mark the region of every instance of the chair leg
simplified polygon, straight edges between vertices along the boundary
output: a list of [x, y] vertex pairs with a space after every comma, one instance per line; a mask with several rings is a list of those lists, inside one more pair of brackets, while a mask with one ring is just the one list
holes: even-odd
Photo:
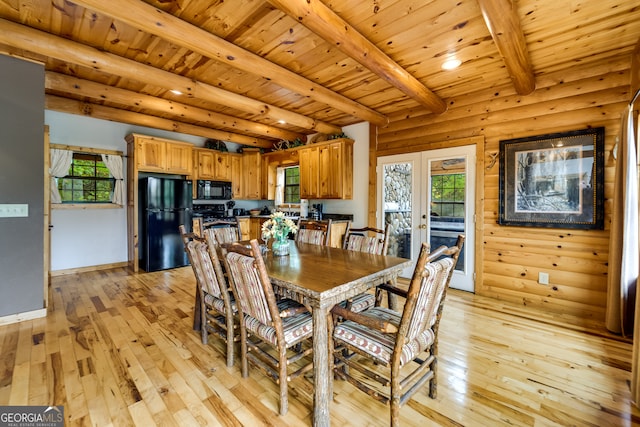
[[280, 415], [285, 415], [288, 411], [288, 392], [287, 369], [287, 361], [286, 348], [282, 348], [279, 352], [279, 374], [280, 396]]
[[226, 324], [227, 330], [226, 338], [227, 344], [227, 367], [232, 367], [234, 363], [234, 330], [233, 319], [228, 319]]
[[202, 305], [200, 310], [201, 314], [201, 320], [200, 324], [201, 334], [201, 340], [204, 345], [208, 345], [208, 334], [207, 327], [206, 310], [206, 306]]
[[433, 399], [437, 399], [437, 362], [438, 364], [437, 358], [433, 360], [431, 364], [430, 369], [433, 373], [433, 377], [430, 379], [429, 384], [429, 397]]
[[[241, 333], [241, 365], [242, 377], [244, 378], [248, 377], [248, 373], [247, 350], [247, 333], [246, 329], [243, 324], [240, 329]], [[243, 320], [241, 318], [241, 323]]]

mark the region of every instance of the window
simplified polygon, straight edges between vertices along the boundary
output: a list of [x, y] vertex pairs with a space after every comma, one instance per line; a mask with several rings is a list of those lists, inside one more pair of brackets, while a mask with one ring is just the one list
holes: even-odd
[[299, 166], [293, 167], [285, 168], [285, 174], [284, 197], [284, 203], [300, 203], [299, 171]]
[[113, 192], [115, 180], [104, 163], [100, 154], [74, 152], [71, 165], [67, 175], [58, 179], [58, 188], [61, 198], [62, 203], [111, 203], [111, 196]]
[[465, 213], [465, 196], [466, 174], [444, 174], [442, 175], [431, 175], [432, 183], [431, 194], [432, 200], [431, 213], [439, 216], [464, 217]]

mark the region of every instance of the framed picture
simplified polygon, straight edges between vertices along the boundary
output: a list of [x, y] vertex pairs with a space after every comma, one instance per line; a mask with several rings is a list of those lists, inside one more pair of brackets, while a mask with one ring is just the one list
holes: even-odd
[[604, 229], [604, 127], [580, 130], [500, 141], [499, 164], [499, 224], [517, 226], [587, 229]]

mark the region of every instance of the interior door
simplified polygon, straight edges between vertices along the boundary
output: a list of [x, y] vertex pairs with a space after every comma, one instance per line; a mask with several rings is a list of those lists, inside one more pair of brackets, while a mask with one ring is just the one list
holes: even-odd
[[475, 190], [474, 180], [475, 174], [475, 145], [382, 157], [378, 158], [378, 211], [383, 213], [378, 219], [380, 228], [389, 223], [391, 228], [388, 254], [412, 259], [413, 263], [401, 275], [407, 278], [411, 277], [422, 242], [429, 242], [432, 249], [445, 245], [450, 246], [454, 244], [458, 234], [465, 234], [465, 242], [450, 287], [471, 292], [474, 292], [474, 246]]

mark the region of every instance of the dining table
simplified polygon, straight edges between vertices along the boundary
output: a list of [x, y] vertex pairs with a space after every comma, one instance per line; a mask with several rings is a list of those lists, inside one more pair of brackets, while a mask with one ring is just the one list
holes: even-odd
[[[330, 426], [330, 404], [332, 400], [332, 381], [331, 366], [329, 362], [331, 348], [329, 335], [331, 318], [330, 311], [335, 305], [348, 300], [380, 284], [395, 280], [398, 276], [410, 263], [410, 259], [382, 255], [378, 255], [326, 246], [290, 241], [290, 254], [285, 256], [275, 256], [272, 251], [266, 250], [263, 255], [267, 271], [275, 292], [280, 296], [293, 299], [305, 305], [312, 312], [313, 330], [313, 371], [314, 393], [313, 426], [320, 427]], [[195, 313], [194, 328], [199, 327], [199, 313]], [[199, 303], [196, 303], [196, 311], [199, 311]]]

